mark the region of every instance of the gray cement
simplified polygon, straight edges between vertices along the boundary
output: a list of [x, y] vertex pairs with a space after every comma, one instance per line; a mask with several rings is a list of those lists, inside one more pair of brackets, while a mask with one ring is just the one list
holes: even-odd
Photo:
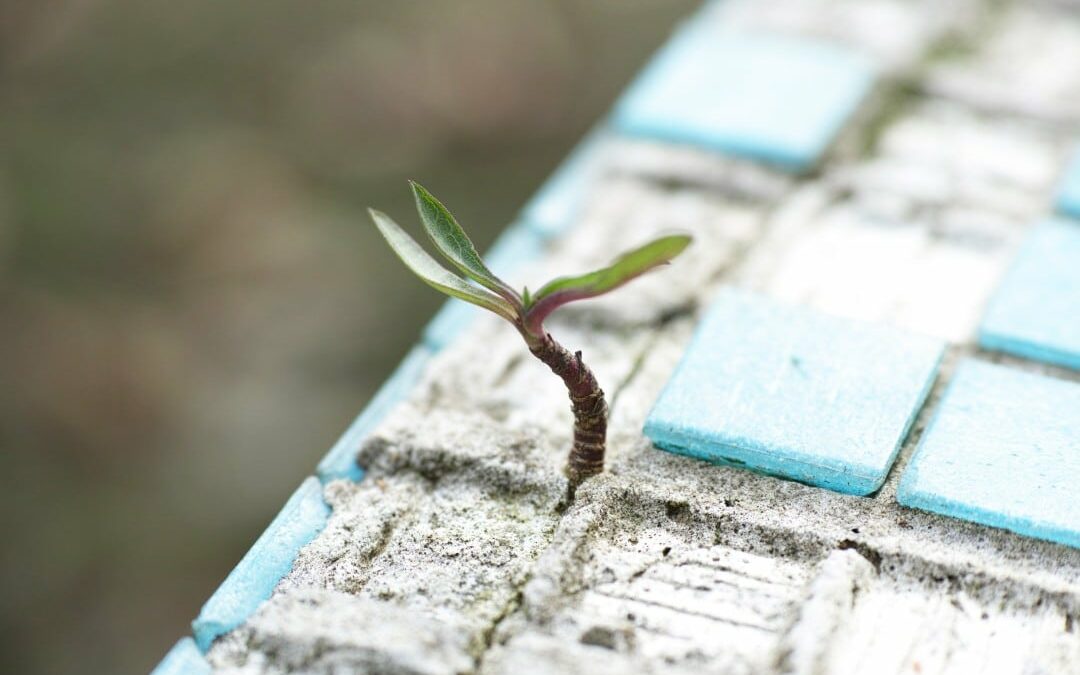
[[[563, 386], [530, 356], [513, 330], [486, 316], [434, 359], [412, 397], [396, 409], [358, 454], [369, 474], [359, 485], [336, 481], [325, 488], [333, 512], [326, 530], [306, 547], [271, 599], [247, 623], [218, 641], [208, 655], [218, 673], [296, 673], [1080, 673], [1080, 551], [898, 506], [894, 486], [941, 394], [939, 382], [882, 491], [870, 498], [855, 497], [659, 452], [641, 434], [642, 423], [717, 287], [734, 284], [843, 316], [883, 321], [950, 340], [944, 377], [959, 357], [979, 352], [973, 338], [978, 315], [1027, 228], [1048, 209], [1054, 184], [1080, 120], [1072, 114], [1080, 69], [1062, 68], [1033, 80], [1016, 43], [1038, 52], [1042, 36], [1058, 56], [1080, 44], [1080, 17], [1060, 4], [957, 3], [868, 1], [732, 2], [716, 4], [715, 19], [869, 44], [889, 65], [879, 105], [857, 125], [818, 174], [802, 181], [698, 151], [639, 141], [614, 142], [579, 223], [536, 264], [518, 271], [513, 281], [534, 286], [547, 277], [605, 263], [615, 251], [671, 229], [694, 233], [697, 242], [676, 264], [609, 297], [556, 313], [548, 329], [593, 366], [611, 401], [608, 471], [569, 494], [561, 470], [569, 444], [571, 419]], [[894, 17], [896, 30], [856, 31], [882, 15]], [[1029, 370], [1048, 370], [1029, 362], [981, 354]], [[1027, 98], [998, 85], [998, 77], [1012, 77]], [[1049, 368], [1055, 376], [1078, 381], [1077, 374]]]

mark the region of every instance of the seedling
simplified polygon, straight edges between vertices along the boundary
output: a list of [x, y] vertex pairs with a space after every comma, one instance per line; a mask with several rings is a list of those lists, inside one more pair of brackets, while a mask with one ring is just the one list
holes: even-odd
[[411, 183], [417, 206], [425, 231], [436, 248], [463, 276], [452, 273], [441, 265], [384, 213], [371, 209], [370, 213], [380, 232], [405, 265], [424, 282], [443, 293], [489, 310], [512, 324], [523, 338], [531, 353], [561, 378], [568, 390], [574, 416], [573, 442], [565, 472], [573, 486], [603, 470], [606, 440], [607, 408], [604, 393], [592, 372], [582, 361], [581, 351], [572, 353], [557, 342], [544, 330], [544, 320], [556, 309], [568, 303], [602, 295], [675, 258], [691, 243], [691, 237], [683, 235], [664, 236], [619, 256], [610, 266], [584, 275], [558, 278], [545, 284], [535, 293], [530, 294], [527, 288], [519, 293], [491, 272], [464, 231], [447, 209], [421, 185]]

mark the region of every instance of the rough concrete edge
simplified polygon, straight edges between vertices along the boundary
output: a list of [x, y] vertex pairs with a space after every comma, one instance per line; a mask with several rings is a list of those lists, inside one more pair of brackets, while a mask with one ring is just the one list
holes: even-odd
[[[1034, 571], [1010, 569], [1005, 561], [978, 558], [980, 564], [975, 564], [977, 553], [970, 551], [946, 553], [939, 547], [925, 551], [912, 551], [907, 524], [879, 532], [858, 532], [848, 529], [848, 521], [857, 522], [864, 511], [888, 509], [899, 515], [908, 510], [913, 518], [946, 519], [950, 522], [967, 525], [966, 521], [917, 510], [910, 510], [897, 504], [887, 506], [873, 500], [845, 495], [849, 509], [839, 523], [813, 522], [806, 527], [791, 528], [756, 510], [757, 502], [725, 504], [723, 508], [705, 503], [690, 503], [688, 512], [693, 519], [719, 522], [735, 519], [740, 523], [741, 544], [718, 530], [717, 543], [760, 555], [775, 555], [778, 550], [788, 557], [808, 563], [818, 563], [836, 549], [852, 549], [872, 563], [880, 576], [902, 585], [920, 585], [928, 582], [966, 591], [974, 597], [996, 602], [1008, 595], [1005, 605], [1018, 610], [1044, 605], [1058, 606], [1064, 613], [1080, 616], [1080, 597], [1077, 593], [1077, 581], [1054, 578]], [[632, 476], [620, 476], [614, 478], [611, 488], [634, 494], [632, 502], [644, 506], [681, 499], [680, 486], [659, 481], [646, 485], [633, 481]], [[1033, 542], [1037, 547], [1072, 551], [1060, 544], [1016, 534], [979, 524], [970, 524], [971, 529], [997, 536]], [[782, 481], [790, 499], [799, 499], [798, 494], [820, 489], [789, 481], [738, 470], [748, 481]], [[1002, 592], [987, 596], [983, 590], [991, 586]]]
[[817, 575], [810, 584], [795, 620], [782, 639], [776, 666], [785, 675], [813, 675], [826, 672], [825, 663], [832, 636], [842, 630], [850, 617], [856, 594], [867, 586], [876, 573], [872, 564], [855, 550], [833, 550], [821, 564]]

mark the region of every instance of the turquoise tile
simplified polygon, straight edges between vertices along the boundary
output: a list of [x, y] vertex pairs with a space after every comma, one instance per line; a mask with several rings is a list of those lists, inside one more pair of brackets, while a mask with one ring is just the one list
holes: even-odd
[[202, 654], [191, 637], [186, 637], [178, 641], [151, 673], [151, 675], [210, 675], [212, 671], [211, 667]]
[[1080, 223], [1058, 219], [1044, 222], [1033, 230], [989, 303], [980, 327], [979, 342], [984, 348], [1080, 370]]
[[309, 477], [300, 485], [268, 527], [205, 604], [192, 624], [195, 641], [204, 653], [210, 646], [214, 639], [238, 626], [250, 616], [262, 602], [269, 598], [278, 581], [289, 571], [300, 549], [308, 543], [324, 528], [330, 510], [323, 500], [321, 483], [314, 477]]
[[521, 212], [520, 219], [528, 228], [545, 238], [552, 238], [564, 233], [576, 223], [580, 216], [594, 179], [602, 172], [604, 146], [609, 132], [599, 127], [586, 136], [541, 187]]
[[943, 349], [942, 342], [885, 326], [841, 319], [803, 308], [791, 307], [740, 291], [726, 290], [721, 293], [698, 328], [688, 350], [646, 420], [645, 433], [659, 448], [714, 462], [730, 464], [846, 493], [864, 495], [879, 489], [912, 422], [932, 385]]
[[[506, 230], [483, 256], [490, 269], [497, 275], [511, 281], [519, 278], [519, 269], [542, 257], [545, 249], [545, 240], [543, 236], [522, 224], [515, 224]], [[468, 303], [455, 299], [449, 299], [439, 310], [423, 331], [422, 343], [435, 352], [441, 350], [467, 329], [474, 319], [486, 311]]]
[[323, 482], [338, 479], [361, 480], [364, 471], [355, 463], [356, 456], [364, 440], [395, 406], [407, 397], [422, 375], [433, 352], [423, 346], [417, 346], [412, 349], [338, 441], [318, 464], [316, 473]]
[[1057, 195], [1057, 209], [1061, 213], [1075, 219], [1080, 219], [1080, 146], [1075, 152], [1072, 160], [1065, 173]]
[[1080, 548], [1080, 385], [969, 359], [960, 365], [900, 482], [897, 499], [902, 504]]
[[648, 66], [616, 106], [612, 126], [623, 133], [697, 145], [771, 164], [792, 172], [804, 172], [817, 164], [843, 127], [871, 91], [876, 79], [876, 69], [870, 59], [845, 47], [803, 38], [769, 34], [748, 34], [719, 30], [710, 22], [697, 22], [682, 28]]

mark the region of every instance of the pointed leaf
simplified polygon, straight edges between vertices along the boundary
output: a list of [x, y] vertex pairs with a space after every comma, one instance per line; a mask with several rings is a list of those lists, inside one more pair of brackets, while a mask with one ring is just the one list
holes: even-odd
[[391, 219], [385, 214], [373, 209], [368, 210], [380, 232], [394, 251], [410, 270], [426, 283], [445, 294], [487, 309], [510, 321], [515, 322], [516, 310], [504, 299], [480, 288], [474, 286], [445, 269]]
[[423, 225], [430, 239], [440, 252], [445, 257], [466, 276], [502, 296], [512, 303], [520, 304], [520, 299], [514, 290], [491, 272], [484, 262], [471, 241], [451, 213], [428, 191], [416, 182], [410, 181]]
[[563, 304], [604, 294], [657, 267], [667, 263], [681, 253], [691, 243], [692, 237], [685, 235], [672, 235], [662, 237], [620, 256], [610, 266], [584, 275], [559, 278], [548, 283], [532, 296], [532, 303], [526, 318], [526, 325], [532, 333], [539, 333], [542, 322], [550, 313]]

